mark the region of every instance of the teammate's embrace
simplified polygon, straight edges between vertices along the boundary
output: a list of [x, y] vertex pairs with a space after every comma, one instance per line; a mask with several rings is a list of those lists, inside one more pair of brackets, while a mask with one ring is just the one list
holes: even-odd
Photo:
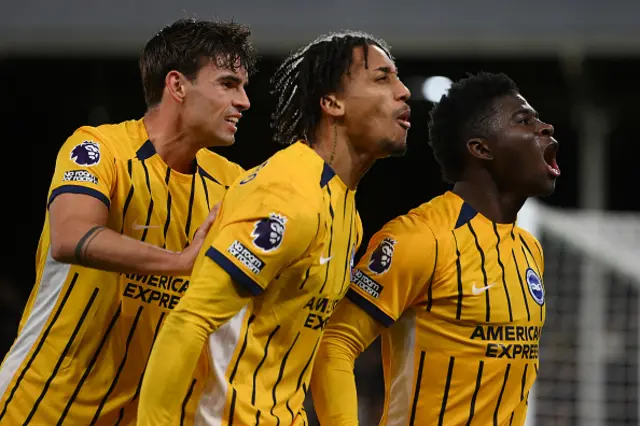
[[[23, 316], [17, 338], [0, 367], [0, 424], [68, 425], [134, 425], [141, 381], [153, 341], [167, 313], [175, 306], [188, 287], [190, 271], [213, 218], [205, 219], [236, 177], [244, 170], [204, 147], [232, 145], [238, 120], [249, 105], [244, 88], [255, 59], [246, 27], [233, 23], [180, 20], [158, 32], [147, 44], [139, 60], [148, 110], [143, 118], [112, 125], [79, 128], [60, 149], [49, 194], [48, 211], [37, 254], [37, 279]], [[196, 401], [183, 401], [185, 421], [190, 424]], [[195, 376], [202, 377], [207, 365], [203, 361]], [[203, 387], [200, 379], [192, 394], [197, 395]]]
[[381, 333], [386, 396], [381, 425], [524, 425], [528, 394], [538, 372], [538, 344], [545, 315], [542, 250], [537, 240], [515, 224], [518, 211], [528, 197], [551, 194], [560, 173], [555, 159], [558, 145], [553, 136], [553, 127], [543, 122], [506, 75], [482, 73], [456, 82], [431, 113], [430, 131], [431, 145], [447, 181], [455, 184], [452, 190], [389, 222], [372, 239], [354, 274], [347, 299], [339, 306], [325, 332], [311, 383], [315, 406], [323, 426], [357, 424], [357, 403], [353, 369], [355, 358]]
[[302, 406], [320, 338], [335, 307], [349, 287], [353, 258], [363, 234], [355, 203], [355, 189], [361, 177], [377, 159], [405, 151], [409, 109], [406, 103], [410, 93], [398, 78], [396, 67], [384, 42], [365, 34], [348, 32], [321, 38], [286, 60], [273, 79], [279, 103], [273, 120], [278, 141], [294, 143], [234, 183], [223, 200], [219, 217], [208, 236], [194, 268], [191, 286], [160, 331], [142, 386], [139, 425], [179, 424], [180, 406], [190, 389], [192, 372], [201, 350], [208, 341], [211, 361], [211, 376], [196, 419], [206, 425], [282, 425], [307, 423]]

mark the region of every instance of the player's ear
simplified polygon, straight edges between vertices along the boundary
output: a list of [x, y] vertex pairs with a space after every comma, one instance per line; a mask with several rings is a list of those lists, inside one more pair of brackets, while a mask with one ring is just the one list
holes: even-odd
[[493, 156], [487, 140], [483, 138], [472, 138], [467, 143], [467, 148], [471, 155], [476, 158], [483, 160], [493, 160]]
[[335, 118], [340, 117], [344, 115], [344, 105], [342, 101], [334, 94], [327, 94], [320, 99], [320, 104], [321, 108], [324, 112], [330, 116]]
[[186, 84], [188, 80], [186, 78], [183, 74], [178, 71], [173, 70], [169, 71], [165, 77], [165, 90], [168, 94], [172, 98], [177, 102], [182, 103], [186, 94]]

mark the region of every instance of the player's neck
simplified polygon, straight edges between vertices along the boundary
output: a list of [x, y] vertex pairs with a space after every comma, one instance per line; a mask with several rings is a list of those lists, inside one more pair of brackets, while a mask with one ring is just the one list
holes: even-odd
[[149, 139], [154, 146], [156, 152], [171, 169], [180, 173], [189, 174], [194, 173], [196, 154], [200, 149], [200, 145], [182, 129], [176, 119], [172, 120], [166, 118], [166, 114], [162, 110], [154, 109], [146, 113], [143, 120]]
[[364, 174], [372, 167], [377, 159], [369, 155], [356, 152], [352, 144], [349, 143], [346, 137], [340, 134], [334, 134], [333, 130], [327, 132], [318, 131], [312, 149], [330, 166], [349, 189], [355, 190]]
[[474, 179], [465, 179], [458, 182], [454, 185], [453, 192], [459, 196], [479, 213], [491, 220], [497, 223], [512, 223], [516, 221], [518, 213], [527, 198], [520, 195], [505, 192], [500, 190], [493, 180], [474, 177]]

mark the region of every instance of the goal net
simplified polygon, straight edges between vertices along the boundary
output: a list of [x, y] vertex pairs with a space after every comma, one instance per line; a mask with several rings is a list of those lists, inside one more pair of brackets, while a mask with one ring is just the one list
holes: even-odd
[[543, 245], [545, 260], [544, 282], [546, 293], [547, 317], [542, 336], [540, 352], [540, 375], [529, 400], [530, 408], [526, 426], [609, 426], [638, 425], [640, 402], [639, 398], [640, 318], [640, 214], [570, 210], [550, 208], [536, 200], [529, 200], [519, 215], [519, 224], [537, 236]]

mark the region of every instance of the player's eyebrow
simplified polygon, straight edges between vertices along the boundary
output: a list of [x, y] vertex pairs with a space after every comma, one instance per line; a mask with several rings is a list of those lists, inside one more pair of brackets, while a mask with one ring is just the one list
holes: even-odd
[[539, 114], [536, 110], [529, 108], [522, 108], [518, 110], [512, 115], [514, 117], [518, 115], [523, 115], [527, 114], [532, 115], [536, 118], [539, 118]]
[[382, 72], [388, 74], [393, 73], [397, 73], [397, 70], [391, 67], [387, 66], [383, 66], [376, 68], [374, 71]]
[[244, 80], [234, 74], [226, 74], [219, 77], [218, 76], [218, 81], [221, 81], [232, 82], [236, 84], [241, 85], [244, 83], [246, 85], [248, 84], [248, 80], [246, 81], [242, 81]]

